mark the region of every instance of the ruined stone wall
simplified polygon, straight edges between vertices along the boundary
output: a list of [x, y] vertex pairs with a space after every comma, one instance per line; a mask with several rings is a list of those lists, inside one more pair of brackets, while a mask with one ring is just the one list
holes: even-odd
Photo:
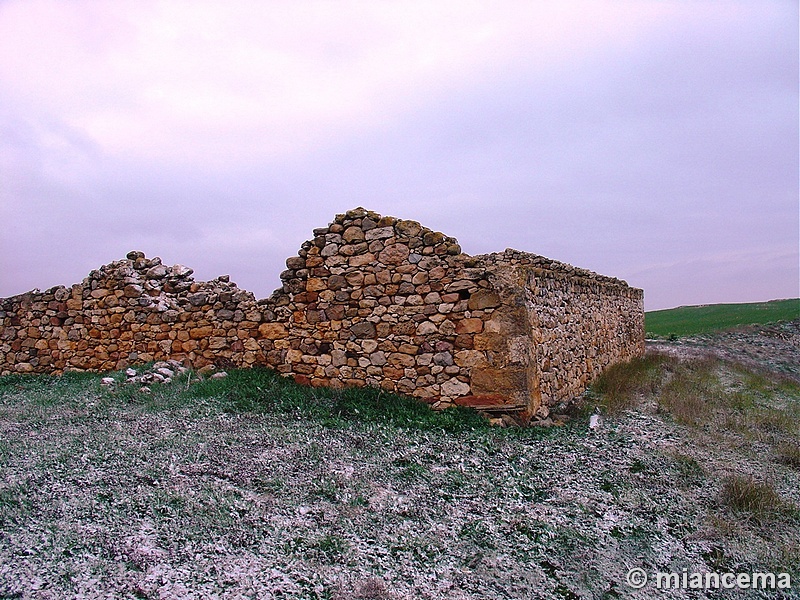
[[82, 283], [0, 300], [0, 373], [55, 372], [71, 369], [111, 370], [150, 360], [177, 359], [196, 367], [212, 363], [222, 366], [266, 365], [305, 384], [334, 387], [367, 385], [422, 398], [438, 407], [460, 404], [501, 411], [547, 412], [547, 407], [578, 395], [605, 366], [643, 353], [643, 293], [620, 281], [516, 250], [474, 257], [463, 254], [456, 240], [415, 223], [357, 209], [338, 215], [329, 226], [314, 231], [314, 238], [304, 243], [281, 275], [282, 285], [269, 299], [257, 300], [224, 277], [208, 282], [194, 282], [191, 270], [181, 266], [168, 267], [137, 252], [91, 273]]
[[0, 373], [19, 372], [49, 373], [73, 369], [88, 370], [115, 370], [131, 364], [172, 358], [200, 366], [221, 360], [243, 365], [264, 361], [256, 340], [263, 315], [252, 294], [239, 289], [225, 277], [208, 282], [195, 282], [191, 276], [192, 270], [180, 265], [168, 267], [157, 258], [147, 260], [142, 253], [131, 252], [126, 260], [117, 261], [91, 272], [84, 281], [69, 288], [60, 286], [41, 292], [36, 291], [0, 300]]
[[470, 372], [477, 358], [474, 346], [502, 301], [493, 288], [486, 267], [462, 253], [455, 239], [422, 227], [419, 223], [387, 217], [359, 209], [340, 215], [326, 228], [315, 230], [315, 238], [303, 245], [298, 256], [287, 260], [287, 270], [281, 276], [284, 286], [268, 301], [277, 318], [261, 331], [270, 337], [270, 351], [283, 353], [272, 355], [270, 362], [281, 372], [294, 375], [297, 380], [317, 386], [368, 385], [428, 399], [440, 405], [450, 404], [457, 398], [471, 395]]
[[644, 332], [639, 324], [643, 318], [641, 291], [621, 285], [553, 271], [535, 275], [529, 285], [532, 296], [531, 308], [537, 323], [536, 358], [540, 374], [540, 390], [550, 405], [568, 401], [581, 394], [591, 382], [609, 366], [644, 354]]
[[503, 335], [496, 342], [508, 344], [506, 351], [499, 354], [511, 362], [496, 371], [489, 370], [485, 372], [495, 389], [504, 384], [521, 388], [523, 379], [522, 370], [527, 371], [527, 387], [532, 397], [531, 407], [541, 400], [540, 415], [547, 415], [548, 409], [569, 401], [580, 395], [596, 377], [609, 366], [645, 354], [643, 290], [630, 287], [623, 281], [536, 255], [509, 249], [504, 252], [475, 257], [496, 274], [507, 273], [505, 280], [509, 282], [502, 292], [509, 302], [524, 306], [524, 311], [517, 312], [502, 328]]

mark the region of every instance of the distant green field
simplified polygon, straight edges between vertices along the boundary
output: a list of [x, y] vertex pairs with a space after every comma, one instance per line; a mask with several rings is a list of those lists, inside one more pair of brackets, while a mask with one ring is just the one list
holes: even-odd
[[702, 305], [647, 312], [645, 316], [646, 336], [653, 337], [685, 336], [715, 331], [748, 324], [761, 324], [784, 320], [800, 319], [800, 298], [756, 303]]

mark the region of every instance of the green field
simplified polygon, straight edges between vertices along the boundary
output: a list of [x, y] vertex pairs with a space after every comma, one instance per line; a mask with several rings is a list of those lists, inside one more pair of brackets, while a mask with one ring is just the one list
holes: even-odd
[[759, 303], [719, 304], [681, 307], [671, 309], [646, 312], [645, 317], [646, 336], [653, 337], [685, 336], [721, 330], [741, 325], [770, 323], [777, 321], [800, 319], [800, 299], [786, 299]]

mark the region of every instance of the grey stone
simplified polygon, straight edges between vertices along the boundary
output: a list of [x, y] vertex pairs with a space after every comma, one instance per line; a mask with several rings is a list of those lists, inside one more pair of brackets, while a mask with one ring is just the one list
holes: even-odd
[[446, 366], [453, 365], [454, 363], [452, 354], [449, 352], [439, 352], [433, 356], [433, 360], [434, 364], [441, 366]]
[[159, 264], [154, 266], [146, 271], [145, 276], [148, 279], [163, 279], [167, 274], [167, 267], [163, 265]]
[[370, 322], [360, 322], [350, 327], [351, 334], [357, 338], [376, 338], [376, 329], [374, 324]]
[[188, 277], [194, 273], [193, 269], [192, 269], [180, 264], [177, 264], [172, 267], [171, 276], [178, 278], [183, 278]]
[[188, 299], [189, 303], [193, 306], [202, 306], [207, 302], [208, 298], [208, 294], [202, 292], [200, 293], [196, 293], [189, 296]]
[[456, 378], [452, 378], [442, 383], [441, 388], [442, 395], [450, 397], [458, 397], [466, 395], [470, 393], [470, 385]]
[[369, 230], [365, 234], [365, 238], [367, 241], [388, 239], [394, 236], [394, 227], [382, 227]]

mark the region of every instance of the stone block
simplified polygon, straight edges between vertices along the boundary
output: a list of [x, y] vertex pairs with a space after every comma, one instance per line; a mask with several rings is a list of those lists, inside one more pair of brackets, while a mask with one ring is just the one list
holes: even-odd
[[438, 328], [433, 322], [429, 321], [422, 321], [417, 327], [416, 331], [417, 335], [424, 336], [433, 334], [438, 332]]
[[378, 256], [378, 259], [383, 263], [387, 265], [398, 265], [407, 260], [409, 253], [409, 249], [407, 245], [403, 244], [393, 244], [385, 247]]
[[470, 368], [487, 366], [486, 356], [484, 352], [477, 350], [462, 350], [455, 353], [454, 358], [455, 364], [461, 367]]
[[465, 319], [461, 319], [455, 322], [455, 331], [459, 334], [463, 334], [480, 333], [483, 329], [483, 321], [479, 318], [467, 318]]
[[387, 239], [393, 237], [395, 234], [394, 228], [390, 226], [384, 227], [378, 227], [368, 230], [365, 234], [365, 238], [367, 241], [380, 240]]
[[469, 395], [458, 398], [454, 401], [456, 405], [476, 409], [489, 409], [512, 405], [513, 401], [508, 397], [498, 394], [487, 394], [485, 395]]
[[528, 388], [528, 376], [526, 370], [522, 368], [509, 368], [475, 367], [470, 374], [470, 382], [473, 394], [480, 395], [497, 393], [512, 397], [519, 392], [525, 392]]
[[480, 310], [500, 306], [501, 302], [500, 296], [496, 292], [487, 290], [480, 290], [472, 294], [469, 299], [468, 306], [469, 310]]
[[374, 324], [370, 322], [364, 322], [360, 322], [355, 324], [350, 327], [350, 331], [353, 336], [360, 339], [367, 338], [376, 338], [376, 328]]
[[470, 393], [470, 385], [456, 378], [451, 378], [441, 384], [441, 391], [442, 395], [455, 398], [466, 395]]
[[362, 267], [374, 263], [375, 259], [375, 255], [369, 252], [365, 253], [356, 255], [349, 257], [348, 261], [348, 265], [352, 267]]
[[395, 224], [395, 230], [397, 234], [409, 237], [414, 237], [419, 235], [422, 230], [421, 224], [415, 221], [409, 220], [398, 220]]
[[344, 232], [342, 236], [344, 241], [348, 243], [354, 243], [359, 242], [365, 240], [365, 235], [364, 231], [361, 227], [355, 226], [351, 226], [344, 230]]
[[264, 323], [259, 326], [258, 331], [260, 337], [269, 340], [274, 340], [286, 338], [288, 333], [286, 325], [279, 323]]
[[327, 285], [324, 279], [320, 278], [309, 278], [306, 283], [306, 290], [309, 292], [316, 292], [327, 289]]

